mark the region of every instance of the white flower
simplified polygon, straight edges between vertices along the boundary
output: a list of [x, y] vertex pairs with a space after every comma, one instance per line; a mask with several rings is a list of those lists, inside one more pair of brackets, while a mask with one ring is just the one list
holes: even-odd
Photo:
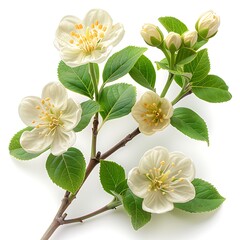
[[41, 98], [32, 96], [27, 97], [22, 100], [19, 107], [19, 115], [23, 122], [28, 126], [32, 126], [33, 130], [24, 132], [20, 139], [20, 144], [24, 150], [30, 153], [40, 153], [50, 147], [52, 155], [60, 155], [75, 143], [75, 134], [73, 129], [78, 123], [80, 121], [82, 109], [70, 97], [69, 99], [65, 88], [60, 83], [49, 83], [43, 89]]
[[164, 98], [160, 98], [160, 96], [154, 92], [153, 91], [149, 91], [145, 93], [144, 93], [138, 102], [133, 106], [132, 111], [132, 115], [134, 118], [139, 124], [139, 131], [147, 135], [150, 135], [156, 132], [156, 131], [160, 131], [167, 127], [170, 123], [170, 118], [172, 117], [173, 113], [173, 109], [172, 105], [168, 100]]
[[144, 24], [141, 31], [141, 35], [146, 43], [151, 46], [156, 46], [156, 47], [160, 45], [163, 41], [163, 35], [159, 28], [156, 26], [152, 24]]
[[209, 11], [205, 13], [198, 19], [198, 20], [196, 24], [196, 29], [201, 37], [202, 37], [207, 39], [214, 36], [217, 32], [220, 25], [220, 17], [213, 12], [213, 11]]
[[195, 173], [194, 167], [192, 161], [181, 153], [177, 152], [168, 153], [168, 150], [162, 147], [155, 147], [145, 153], [141, 159], [138, 167], [134, 168], [129, 172], [128, 179], [128, 185], [132, 192], [137, 196], [144, 199], [142, 205], [143, 210], [153, 213], [162, 213], [170, 211], [174, 208], [174, 203], [183, 203], [192, 200], [195, 196], [195, 189], [191, 182], [194, 179]]
[[178, 33], [172, 32], [170, 32], [165, 39], [165, 43], [168, 50], [172, 51], [170, 52], [174, 52], [176, 51], [181, 47], [182, 41], [181, 37]]
[[71, 67], [76, 67], [88, 63], [101, 63], [107, 58], [111, 51], [113, 46], [117, 45], [123, 37], [124, 33], [124, 28], [120, 23], [113, 25], [112, 20], [110, 16], [106, 11], [99, 9], [94, 9], [89, 11], [83, 20], [81, 20], [74, 16], [67, 16], [62, 19], [56, 32], [55, 45], [60, 52], [61, 57], [64, 62]]
[[194, 46], [197, 41], [198, 37], [198, 33], [195, 31], [187, 31], [183, 33], [182, 37], [184, 45], [191, 48]]

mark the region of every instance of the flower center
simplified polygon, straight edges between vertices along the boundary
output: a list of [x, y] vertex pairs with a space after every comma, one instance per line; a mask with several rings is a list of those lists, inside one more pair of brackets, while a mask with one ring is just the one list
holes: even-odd
[[[63, 127], [63, 122], [61, 121], [62, 111], [56, 111], [54, 104], [51, 103], [51, 99], [48, 97], [49, 98], [42, 99], [41, 102], [41, 106], [36, 106], [36, 109], [39, 110], [39, 120], [38, 120], [40, 123], [36, 125], [36, 128], [40, 128], [43, 127], [43, 128], [48, 130], [47, 133], [44, 130], [41, 134], [43, 134], [43, 132], [47, 136], [50, 134], [54, 135], [54, 134], [56, 130], [59, 126]], [[32, 122], [33, 124], [37, 122], [34, 119]]]
[[[184, 179], [182, 178], [178, 178], [178, 176], [182, 171], [183, 170], [179, 170], [177, 174], [171, 177], [171, 171], [169, 168], [166, 172], [166, 170], [168, 166], [165, 167], [165, 170], [163, 170], [164, 164], [165, 166], [165, 161], [162, 161], [160, 167], [151, 169], [149, 171], [146, 175], [147, 178], [150, 182], [148, 189], [148, 191], [162, 191], [160, 192], [164, 195], [168, 193], [169, 192], [174, 192], [174, 189], [171, 183], [178, 181], [182, 181]], [[172, 162], [171, 165], [173, 167], [176, 165]]]
[[142, 114], [142, 116], [144, 120], [148, 125], [153, 126], [157, 126], [165, 120], [166, 116], [162, 111], [161, 107], [161, 103], [157, 104], [155, 103], [149, 104], [145, 103], [144, 106], [146, 110], [146, 112]]
[[102, 23], [101, 25], [97, 19], [95, 22], [91, 24], [91, 26], [84, 27], [84, 25], [82, 24], [76, 24], [75, 27], [75, 31], [71, 31], [70, 34], [71, 38], [69, 41], [69, 43], [74, 45], [78, 47], [86, 53], [90, 53], [99, 47], [99, 45], [102, 40], [105, 36], [105, 33], [107, 29], [107, 26], [103, 26]]

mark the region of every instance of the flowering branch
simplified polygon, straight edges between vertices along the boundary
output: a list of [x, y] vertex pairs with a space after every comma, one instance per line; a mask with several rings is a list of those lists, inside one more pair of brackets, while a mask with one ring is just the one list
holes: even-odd
[[[51, 151], [46, 162], [46, 168], [49, 176], [54, 183], [66, 190], [60, 206], [51, 224], [40, 240], [48, 240], [59, 226], [79, 222], [115, 208], [122, 204], [131, 218], [134, 229], [138, 229], [150, 221], [152, 213], [163, 213], [171, 210], [175, 207], [191, 212], [202, 212], [212, 210], [220, 206], [224, 199], [212, 185], [200, 179], [195, 179], [195, 169], [192, 160], [180, 152], [169, 152], [166, 148], [159, 146], [149, 150], [142, 156], [138, 167], [132, 168], [127, 177], [123, 167], [113, 161], [105, 161], [108, 157], [123, 147], [140, 133], [148, 136], [160, 131], [171, 125], [189, 137], [209, 143], [208, 131], [206, 123], [199, 115], [190, 109], [182, 107], [178, 108], [172, 107], [183, 98], [192, 93], [200, 99], [210, 102], [224, 102], [231, 99], [231, 95], [228, 91], [228, 87], [220, 77], [210, 74], [210, 64], [207, 49], [198, 50], [211, 38], [216, 35], [220, 23], [219, 18], [216, 14], [210, 11], [202, 15], [197, 22], [194, 30], [189, 30], [185, 24], [176, 18], [172, 17], [160, 17], [159, 20], [169, 33], [165, 38], [159, 27], [152, 24], [145, 24], [142, 29], [141, 34], [145, 42], [150, 46], [162, 51], [166, 57], [157, 63], [158, 69], [168, 70], [169, 75], [161, 94], [157, 93], [156, 86], [156, 71], [151, 61], [143, 54], [148, 48], [129, 46], [114, 54], [108, 59], [111, 49], [121, 41], [125, 30], [121, 24], [113, 24], [112, 19], [105, 10], [95, 9], [89, 12], [83, 21], [73, 16], [67, 16], [62, 19], [56, 32], [55, 44], [59, 51], [62, 59], [58, 67], [58, 76], [61, 83], [50, 83], [44, 87], [41, 97], [27, 97], [23, 99], [19, 107], [19, 114], [22, 120], [28, 127], [16, 133], [9, 145], [10, 154], [18, 159], [27, 160], [35, 158], [47, 150]], [[100, 181], [104, 190], [114, 197], [113, 201], [98, 210], [77, 218], [66, 219], [67, 215], [66, 211], [76, 197], [89, 175], [98, 164], [100, 164]], [[138, 124], [137, 128], [104, 153], [97, 151], [97, 139], [101, 128], [105, 122], [131, 114]], [[81, 131], [88, 126], [92, 119], [92, 133], [91, 156], [87, 168], [84, 154], [78, 149], [73, 146], [76, 140], [76, 132]], [[136, 82], [148, 90], [136, 101], [136, 87], [128, 83], [112, 83], [126, 75], [130, 75]], [[182, 89], [172, 102], [165, 98], [174, 80]], [[69, 98], [66, 88], [90, 99], [78, 105], [73, 99]], [[98, 64], [107, 60], [100, 75]], [[102, 76], [102, 84], [99, 90], [99, 77]], [[101, 125], [99, 128], [99, 117], [101, 117]]]

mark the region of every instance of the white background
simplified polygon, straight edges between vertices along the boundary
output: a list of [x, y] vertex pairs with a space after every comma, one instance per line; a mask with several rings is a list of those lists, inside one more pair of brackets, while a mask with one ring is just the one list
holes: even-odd
[[[211, 8], [221, 16], [221, 26], [219, 32], [215, 38], [211, 39], [208, 45], [211, 62], [211, 73], [221, 76], [228, 84], [233, 97], [231, 101], [223, 104], [210, 104], [197, 99], [191, 96], [180, 102], [177, 106], [187, 106], [193, 109], [206, 120], [209, 129], [210, 145], [187, 138], [172, 127], [161, 133], [148, 137], [141, 135], [110, 158], [124, 166], [127, 172], [133, 167], [137, 165], [140, 158], [145, 151], [157, 145], [162, 145], [172, 151], [181, 151], [192, 158], [195, 163], [197, 171], [197, 177], [202, 178], [214, 184], [226, 200], [220, 209], [210, 213], [192, 214], [177, 210], [161, 215], [154, 215], [150, 224], [138, 231], [132, 229], [129, 218], [122, 208], [102, 214], [83, 223], [61, 227], [51, 239], [55, 240], [98, 239], [104, 237], [108, 239], [140, 240], [151, 239], [172, 240], [229, 239], [239, 239], [239, 169], [240, 165], [239, 152], [240, 82], [239, 77], [239, 13], [236, 1], [211, 1], [173, 0], [124, 1], [94, 0], [90, 1], [72, 0], [31, 1], [27, 0], [9, 0], [0, 2], [0, 29], [1, 33], [0, 44], [1, 79], [0, 110], [0, 182], [1, 189], [0, 202], [0, 238], [8, 240], [16, 239], [27, 240], [38, 240], [50, 223], [57, 210], [64, 191], [53, 184], [46, 174], [45, 165], [46, 154], [32, 161], [18, 161], [10, 157], [8, 151], [8, 143], [13, 134], [24, 127], [18, 116], [18, 104], [23, 97], [30, 95], [40, 95], [42, 87], [50, 81], [57, 81], [56, 71], [59, 60], [59, 55], [53, 44], [55, 31], [61, 18], [66, 15], [75, 15], [81, 18], [92, 8], [103, 8], [110, 13], [115, 22], [120, 22], [124, 24], [126, 32], [124, 39], [113, 51], [117, 51], [129, 45], [146, 46], [139, 33], [142, 25], [147, 22], [158, 24], [158, 16], [174, 16], [179, 18], [192, 29], [199, 15]], [[98, 179], [98, 166], [80, 192], [80, 196], [68, 210], [69, 217], [76, 217], [94, 210], [108, 203], [112, 198], [101, 189]], [[108, 122], [100, 132], [98, 149], [103, 152], [137, 127], [133, 119], [129, 116], [121, 119]], [[79, 139], [76, 144], [84, 153], [87, 160], [89, 157], [91, 128], [89, 127], [78, 135]], [[162, 55], [151, 48], [146, 55], [153, 61], [161, 59]], [[157, 85], [160, 90], [163, 85], [166, 77], [166, 73], [158, 73]], [[70, 93], [79, 102], [86, 99]], [[128, 75], [123, 80], [133, 83]], [[144, 88], [138, 87], [139, 93], [144, 93]], [[174, 94], [178, 91], [178, 87], [172, 87]]]

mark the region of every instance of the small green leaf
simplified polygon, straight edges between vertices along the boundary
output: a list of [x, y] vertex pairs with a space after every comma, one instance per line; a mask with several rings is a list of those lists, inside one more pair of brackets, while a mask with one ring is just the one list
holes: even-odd
[[188, 136], [191, 138], [198, 140], [205, 141], [209, 144], [208, 131], [206, 124], [202, 118], [196, 113], [193, 111], [187, 108], [176, 108], [173, 115], [171, 119], [171, 125], [178, 129], [179, 131]]
[[182, 76], [188, 79], [189, 81], [191, 79], [192, 75], [192, 74], [188, 72], [184, 72], [177, 70], [171, 70], [169, 69], [168, 71], [173, 74], [177, 76]]
[[82, 111], [81, 119], [77, 126], [74, 129], [75, 132], [78, 132], [83, 130], [89, 123], [94, 114], [96, 114], [100, 109], [100, 105], [96, 102], [92, 100], [88, 100], [88, 101], [81, 103]]
[[155, 62], [157, 67], [157, 70], [163, 69], [164, 70], [169, 70], [169, 64], [167, 59], [165, 58], [163, 59], [159, 62], [157, 61]]
[[136, 100], [136, 92], [135, 87], [131, 86], [133, 85], [122, 83], [118, 83], [120, 84], [115, 84], [104, 88], [101, 94], [99, 102], [101, 106], [101, 115], [105, 121], [113, 119], [122, 117], [130, 113], [133, 106]]
[[134, 66], [130, 71], [129, 73], [132, 78], [139, 84], [146, 88], [151, 89], [149, 90], [154, 90], [155, 83], [156, 79], [156, 73], [151, 61], [145, 56], [143, 54], [138, 60]]
[[119, 165], [117, 163], [103, 160], [101, 161], [100, 162], [100, 180], [104, 190], [109, 193], [113, 195], [114, 195], [113, 192], [120, 194], [123, 189], [119, 186], [120, 183], [121, 185], [124, 180], [125, 182], [125, 172], [123, 168]]
[[[62, 61], [59, 63], [58, 70], [58, 76], [59, 80], [66, 88], [70, 90], [86, 96], [92, 99], [93, 98], [94, 90], [90, 74], [89, 73], [89, 68], [88, 64], [87, 64], [77, 67], [72, 68], [67, 65]], [[99, 77], [98, 65], [97, 67], [95, 63], [95, 65], [96, 75]]]
[[192, 183], [193, 183], [194, 186], [196, 191], [196, 195], [194, 199], [186, 203], [177, 203], [176, 202], [175, 207], [189, 212], [196, 213], [211, 211], [217, 208], [224, 202], [225, 198], [224, 198], [220, 195], [215, 187], [209, 183], [203, 180], [199, 179], [194, 179]]
[[28, 131], [30, 131], [34, 128], [30, 127], [27, 127], [16, 133], [11, 140], [9, 146], [10, 155], [16, 158], [16, 159], [23, 160], [30, 160], [37, 157], [43, 153], [43, 152], [35, 154], [26, 152], [21, 146], [20, 143], [20, 139], [23, 132]]
[[178, 52], [176, 59], [176, 64], [179, 65], [184, 65], [188, 63], [189, 63], [194, 60], [197, 55], [196, 51], [193, 50], [189, 48], [181, 48]]
[[85, 175], [86, 165], [84, 157], [82, 153], [78, 149], [74, 148], [69, 148], [66, 152], [61, 155], [57, 156], [50, 154], [47, 160], [46, 164], [46, 168], [49, 176], [54, 183], [60, 187], [74, 194], [78, 190], [82, 183], [84, 179]]
[[202, 80], [198, 82], [193, 82], [192, 85], [192, 92], [199, 98], [205, 101], [214, 103], [223, 102], [229, 101], [232, 97], [230, 92], [228, 91], [228, 87], [224, 81], [219, 77], [215, 75], [208, 75], [207, 77]]
[[168, 32], [175, 32], [181, 35], [182, 34], [187, 31], [188, 31], [188, 29], [186, 25], [178, 19], [174, 17], [170, 17], [169, 16], [165, 17], [161, 17], [158, 19], [161, 24], [165, 27]]
[[129, 46], [118, 52], [114, 54], [110, 57], [105, 65], [103, 72], [103, 82], [105, 83], [114, 81], [127, 74], [134, 66], [138, 60], [147, 49], [148, 48], [143, 48], [139, 47]]
[[184, 65], [184, 71], [192, 73], [192, 75], [191, 82], [195, 82], [200, 81], [205, 78], [208, 74], [210, 70], [210, 63], [209, 61], [207, 49], [202, 49], [204, 50], [199, 51], [195, 59], [188, 64]]
[[124, 196], [123, 197], [123, 205], [125, 209], [131, 217], [131, 219], [132, 225], [135, 230], [137, 230], [142, 227], [146, 224], [151, 220], [151, 213], [147, 212], [142, 209], [142, 201], [144, 200], [134, 195], [131, 191], [132, 190], [127, 190]]

